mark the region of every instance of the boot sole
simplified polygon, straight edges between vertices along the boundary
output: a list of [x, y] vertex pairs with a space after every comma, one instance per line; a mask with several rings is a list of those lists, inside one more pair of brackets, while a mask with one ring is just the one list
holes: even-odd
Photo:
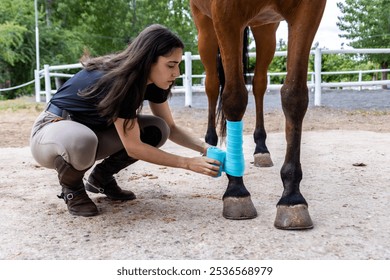
[[105, 193], [102, 193], [98, 191], [95, 187], [91, 186], [89, 182], [85, 182], [85, 190], [96, 194], [101, 193], [102, 195], [106, 195], [107, 197], [108, 198], [112, 200], [121, 201], [133, 200], [136, 199], [136, 195], [134, 193], [132, 194], [127, 195], [115, 196]]
[[111, 195], [103, 194], [107, 196], [107, 198], [108, 198], [115, 201], [125, 201], [132, 200], [136, 199], [136, 197], [134, 194], [133, 196], [121, 197], [109, 196]]
[[95, 216], [100, 213], [98, 211], [96, 212], [81, 212], [69, 211], [69, 213], [75, 216], [79, 216], [88, 217]]

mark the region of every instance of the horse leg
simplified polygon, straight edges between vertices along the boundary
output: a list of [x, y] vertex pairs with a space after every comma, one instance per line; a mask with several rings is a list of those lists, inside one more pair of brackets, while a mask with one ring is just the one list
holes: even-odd
[[208, 144], [215, 146], [218, 144], [218, 137], [216, 131], [216, 109], [219, 92], [219, 81], [217, 69], [218, 42], [214, 30], [212, 20], [200, 12], [197, 7], [193, 5], [191, 8], [192, 10], [194, 21], [198, 31], [198, 49], [205, 71], [206, 76], [205, 81], [205, 89], [208, 100], [208, 122], [205, 140]]
[[[227, 148], [225, 166], [225, 171], [229, 180], [228, 186], [223, 197], [223, 216], [228, 219], [250, 219], [257, 217], [257, 212], [252, 202], [250, 194], [246, 188], [243, 181], [244, 160], [242, 146], [243, 133], [242, 126], [242, 119], [246, 109], [248, 99], [248, 95], [243, 76], [242, 53], [243, 31], [245, 26], [240, 27], [231, 22], [231, 17], [220, 14], [214, 17], [214, 24], [221, 52], [225, 75], [225, 86], [222, 95], [222, 107], [223, 113], [228, 123], [227, 130]], [[237, 162], [233, 159], [232, 149], [242, 158]], [[229, 121], [234, 127], [241, 127], [234, 132], [229, 129]], [[238, 172], [232, 170], [229, 166], [233, 166], [233, 170], [237, 166], [242, 169]], [[234, 138], [239, 144], [232, 144], [229, 139]]]
[[219, 94], [219, 80], [217, 72], [217, 61], [218, 45], [216, 39], [212, 41], [205, 38], [205, 41], [209, 40], [208, 45], [204, 44], [203, 45], [205, 49], [203, 50], [199, 49], [199, 52], [202, 57], [202, 61], [204, 66], [206, 75], [205, 82], [205, 90], [207, 95], [208, 101], [208, 122], [207, 129], [205, 137], [205, 141], [209, 144], [215, 146], [218, 144], [218, 137], [216, 131], [216, 110], [217, 102]]
[[267, 136], [264, 125], [264, 113], [263, 106], [264, 96], [267, 86], [267, 73], [268, 67], [272, 60], [273, 59], [276, 46], [276, 41], [275, 34], [278, 27], [279, 23], [270, 24], [251, 28], [256, 44], [256, 63], [253, 84], [253, 92], [255, 100], [256, 110], [256, 122], [254, 134], [255, 149], [254, 154], [254, 165], [260, 167], [271, 167], [273, 164], [269, 151], [266, 145], [266, 138]]
[[287, 64], [287, 75], [286, 80], [281, 90], [282, 107], [286, 120], [286, 136], [287, 146], [284, 164], [281, 169], [281, 176], [284, 188], [283, 194], [277, 205], [277, 212], [274, 224], [276, 228], [283, 229], [308, 229], [314, 227], [308, 211], [308, 205], [300, 190], [300, 182], [302, 178], [302, 172], [300, 160], [300, 152], [302, 128], [302, 122], [308, 106], [307, 69], [310, 48], [314, 37], [320, 22], [325, 4], [325, 0], [321, 1], [317, 1], [315, 6], [310, 0], [303, 0], [292, 16], [285, 16], [288, 23], [289, 29], [288, 59]]

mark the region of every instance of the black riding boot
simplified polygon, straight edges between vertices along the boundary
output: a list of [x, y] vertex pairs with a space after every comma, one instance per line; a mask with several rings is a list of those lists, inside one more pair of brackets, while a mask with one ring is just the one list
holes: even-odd
[[55, 168], [58, 173], [59, 182], [62, 187], [62, 194], [57, 197], [64, 199], [65, 203], [67, 204], [68, 210], [71, 214], [81, 216], [93, 216], [98, 214], [98, 210], [96, 206], [86, 193], [83, 182], [83, 178], [85, 171], [79, 171], [74, 168], [68, 163], [59, 155], [55, 160]]
[[137, 160], [132, 158], [128, 156], [126, 151], [124, 149], [105, 159], [100, 163], [95, 166], [90, 175], [85, 185], [85, 189], [91, 192], [96, 193], [100, 193], [104, 194], [109, 198], [113, 200], [132, 200], [136, 198], [135, 194], [133, 192], [126, 190], [122, 190], [118, 185], [113, 175], [117, 173], [121, 170], [128, 166], [137, 161]]

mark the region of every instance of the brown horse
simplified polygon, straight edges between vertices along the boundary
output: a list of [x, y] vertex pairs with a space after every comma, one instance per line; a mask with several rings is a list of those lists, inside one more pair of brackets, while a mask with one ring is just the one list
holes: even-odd
[[[220, 85], [218, 75], [216, 58], [220, 49], [224, 72], [225, 82], [221, 95], [222, 113], [226, 121], [240, 122], [244, 115], [248, 100], [248, 92], [244, 82], [243, 63], [243, 34], [246, 27], [250, 27], [256, 43], [256, 63], [253, 84], [253, 90], [256, 106], [256, 125], [254, 133], [255, 149], [255, 166], [273, 166], [266, 144], [266, 134], [264, 126], [263, 99], [267, 85], [267, 69], [274, 55], [276, 44], [275, 34], [280, 21], [285, 20], [288, 24], [288, 43], [287, 76], [281, 91], [281, 99], [286, 121], [285, 128], [287, 147], [284, 164], [281, 169], [281, 174], [284, 190], [277, 206], [275, 227], [282, 229], [305, 229], [312, 228], [313, 224], [308, 211], [308, 205], [300, 190], [300, 182], [302, 178], [302, 171], [300, 161], [300, 154], [302, 123], [308, 104], [307, 74], [310, 49], [324, 11], [326, 0], [190, 0], [194, 21], [198, 30], [198, 49], [206, 74], [206, 90], [209, 106], [208, 127], [205, 140], [215, 146], [218, 141], [216, 130], [216, 108]], [[244, 184], [242, 176], [232, 175], [226, 171], [229, 181], [223, 200], [223, 217], [231, 219], [247, 219], [254, 218], [258, 215]], [[229, 140], [229, 128], [226, 134]], [[227, 156], [230, 151], [227, 146]]]

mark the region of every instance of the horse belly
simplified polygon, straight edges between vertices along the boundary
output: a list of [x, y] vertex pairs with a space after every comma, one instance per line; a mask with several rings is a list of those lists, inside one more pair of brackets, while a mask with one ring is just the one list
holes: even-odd
[[191, 5], [195, 6], [201, 13], [211, 18], [212, 18], [211, 11], [211, 4], [212, 0], [191, 0]]
[[249, 21], [248, 26], [254, 27], [259, 26], [260, 26], [272, 23], [276, 23], [284, 20], [283, 16], [273, 9], [274, 8], [265, 7]]

